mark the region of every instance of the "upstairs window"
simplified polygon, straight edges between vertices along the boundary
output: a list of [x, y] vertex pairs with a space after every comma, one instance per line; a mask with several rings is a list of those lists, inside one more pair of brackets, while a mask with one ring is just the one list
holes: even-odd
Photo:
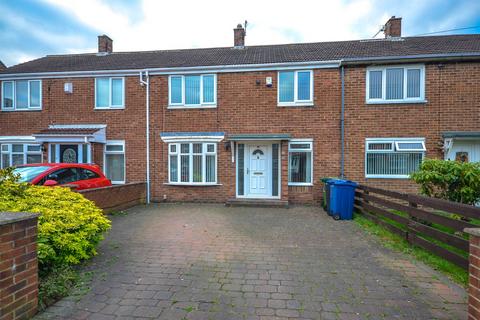
[[8, 111], [17, 110], [19, 111], [24, 110], [37, 110], [41, 109], [41, 80], [18, 80], [16, 81], [2, 81], [2, 110], [10, 110]]
[[280, 106], [309, 105], [313, 104], [313, 72], [308, 70], [306, 71], [282, 71], [278, 73], [278, 103]]
[[124, 78], [114, 77], [107, 77], [103, 78], [95, 78], [95, 108], [100, 109], [120, 109], [124, 108]]
[[185, 76], [181, 75], [172, 75], [169, 79], [169, 103], [170, 107], [207, 107], [209, 106], [214, 107], [216, 104], [216, 75], [189, 75]]
[[410, 173], [418, 170], [426, 151], [424, 139], [367, 139], [366, 144], [366, 178], [408, 178]]
[[423, 102], [425, 98], [425, 70], [423, 65], [419, 66], [411, 66], [373, 67], [367, 69], [366, 90], [366, 97], [367, 103], [394, 103]]

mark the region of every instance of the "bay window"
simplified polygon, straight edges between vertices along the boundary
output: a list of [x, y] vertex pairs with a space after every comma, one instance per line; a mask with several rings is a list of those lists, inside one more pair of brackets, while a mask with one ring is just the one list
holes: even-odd
[[106, 142], [104, 149], [104, 171], [107, 178], [110, 179], [113, 184], [121, 184], [125, 183], [125, 141], [115, 141], [111, 140]]
[[169, 182], [177, 184], [189, 184], [193, 185], [198, 184], [217, 184], [217, 158], [216, 143], [208, 143], [194, 142], [192, 143], [184, 142], [182, 143], [171, 143], [168, 145], [169, 155]]
[[424, 139], [366, 139], [366, 156], [365, 173], [367, 178], [408, 178], [411, 173], [418, 170], [426, 151]]
[[1, 168], [6, 168], [11, 166], [15, 166], [27, 164], [40, 163], [42, 162], [42, 154], [41, 145], [37, 144], [3, 144], [0, 146], [1, 158]]
[[2, 81], [2, 99], [1, 104], [2, 110], [11, 111], [15, 110], [19, 111], [28, 110], [37, 110], [41, 109], [41, 80], [19, 80], [15, 81]]
[[216, 103], [216, 75], [209, 74], [207, 75], [173, 75], [169, 77], [169, 104], [171, 108], [180, 107], [215, 107]]
[[278, 73], [278, 105], [282, 106], [307, 105], [313, 104], [313, 72], [309, 70], [303, 71], [282, 71]]
[[95, 109], [120, 109], [124, 108], [124, 99], [125, 93], [124, 82], [124, 78], [120, 77], [104, 77], [100, 78], [95, 78]]
[[366, 85], [366, 97], [367, 103], [393, 103], [424, 102], [425, 98], [425, 69], [423, 65], [410, 65], [408, 66], [371, 67], [367, 68]]
[[313, 168], [312, 165], [312, 148], [313, 142], [309, 141], [291, 141], [289, 144], [289, 166], [288, 170], [289, 180], [288, 179], [289, 185], [311, 185], [313, 180], [312, 179]]

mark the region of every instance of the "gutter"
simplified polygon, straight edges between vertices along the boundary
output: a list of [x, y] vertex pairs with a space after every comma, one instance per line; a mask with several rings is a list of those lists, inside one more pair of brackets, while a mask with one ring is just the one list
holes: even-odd
[[473, 52], [469, 53], [457, 53], [435, 54], [419, 55], [397, 56], [366, 57], [364, 58], [346, 58], [340, 61], [340, 65], [356, 65], [388, 63], [398, 63], [421, 62], [451, 61], [465, 61], [480, 60], [480, 52]]
[[150, 110], [150, 101], [149, 92], [150, 86], [149, 75], [149, 71], [145, 69], [145, 76], [146, 82], [144, 79], [142, 70], [139, 75], [141, 85], [146, 87], [146, 203], [149, 204], [150, 202], [150, 138], [149, 140], [150, 134], [149, 116]]
[[344, 74], [344, 67], [341, 63], [340, 65], [341, 85], [341, 116], [340, 120], [341, 132], [341, 149], [340, 170], [340, 177], [344, 179], [344, 169], [345, 147], [345, 127], [344, 123], [345, 113], [345, 95]]

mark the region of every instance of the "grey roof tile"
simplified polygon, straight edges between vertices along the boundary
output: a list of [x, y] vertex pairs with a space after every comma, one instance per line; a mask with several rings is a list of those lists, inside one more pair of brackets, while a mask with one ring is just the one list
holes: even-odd
[[468, 35], [431, 36], [419, 37], [407, 37], [395, 39], [379, 39], [327, 42], [288, 44], [281, 45], [247, 46], [243, 49], [235, 49], [231, 47], [195, 49], [169, 50], [134, 52], [116, 52], [104, 56], [93, 53], [87, 54], [51, 55], [7, 68], [0, 73], [20, 73], [113, 70], [208, 66], [263, 64], [292, 62], [325, 61], [344, 59], [359, 59], [371, 57], [383, 57], [446, 54], [480, 53], [480, 34], [472, 34]]

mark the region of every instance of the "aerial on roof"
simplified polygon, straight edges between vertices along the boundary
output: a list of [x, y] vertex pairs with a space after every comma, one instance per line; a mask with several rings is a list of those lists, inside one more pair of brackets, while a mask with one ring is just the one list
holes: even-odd
[[31, 61], [13, 66], [1, 71], [0, 74], [55, 72], [146, 69], [147, 68], [180, 68], [208, 66], [232, 66], [245, 65], [346, 60], [356, 61], [373, 58], [380, 58], [414, 56], [431, 56], [435, 55], [454, 56], [480, 56], [480, 34], [462, 35], [409, 37], [347, 41], [306, 43], [256, 46], [246, 46], [240, 49], [231, 47], [196, 49], [150, 51], [136, 52], [114, 52], [106, 54], [91, 53], [87, 54], [51, 55]]

